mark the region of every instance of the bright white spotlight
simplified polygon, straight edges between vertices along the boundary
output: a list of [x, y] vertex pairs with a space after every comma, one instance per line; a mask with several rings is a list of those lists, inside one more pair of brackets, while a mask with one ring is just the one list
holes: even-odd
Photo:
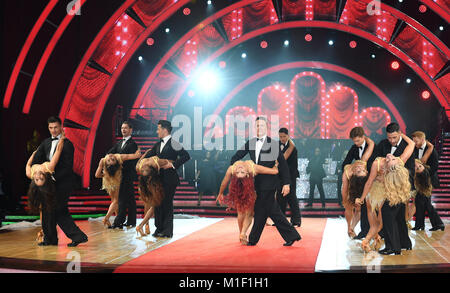
[[285, 40], [284, 43], [285, 48], [286, 47], [289, 46], [289, 40]]
[[442, 31], [444, 30], [444, 27], [443, 26], [439, 26], [439, 30]]
[[211, 5], [213, 3], [211, 2], [213, 1], [209, 0], [207, 2], [208, 5]]
[[406, 83], [410, 84], [412, 81], [410, 78], [407, 78], [406, 81]]
[[374, 55], [373, 53], [371, 56], [372, 59], [375, 59], [376, 57], [375, 53]]
[[246, 53], [242, 53], [241, 56], [241, 58], [245, 59], [247, 56], [247, 54]]
[[331, 46], [335, 43], [333, 42], [335, 41], [331, 40], [327, 43]]
[[196, 89], [204, 93], [206, 93], [214, 91], [218, 89], [219, 87], [219, 74], [215, 71], [209, 68], [205, 68], [207, 69], [202, 69], [197, 72], [194, 77]]
[[170, 31], [169, 27], [168, 29], [167, 27], [165, 30], [166, 33], [169, 33]]
[[140, 56], [139, 55], [138, 60], [142, 62], [143, 58], [144, 57]]

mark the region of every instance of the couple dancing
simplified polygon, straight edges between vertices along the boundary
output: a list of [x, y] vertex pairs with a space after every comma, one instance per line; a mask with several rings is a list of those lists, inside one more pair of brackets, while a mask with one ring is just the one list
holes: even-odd
[[[111, 203], [107, 214], [104, 219], [104, 224], [112, 229], [119, 228], [124, 226], [132, 227], [136, 226], [136, 203], [134, 193], [133, 183], [138, 173], [138, 191], [141, 199], [144, 203], [144, 219], [135, 229], [141, 236], [150, 235], [149, 220], [154, 214], [156, 230], [152, 235], [153, 237], [173, 237], [173, 199], [176, 189], [180, 182], [176, 170], [191, 158], [178, 142], [172, 139], [171, 135], [172, 127], [170, 121], [160, 120], [158, 124], [157, 133], [160, 141], [142, 155], [140, 150], [132, 138], [133, 126], [128, 121], [123, 122], [121, 128], [123, 140], [118, 142], [99, 163], [96, 173], [96, 178], [103, 178], [103, 187], [111, 197]], [[118, 214], [111, 226], [109, 219], [114, 213]]]
[[[271, 218], [275, 226], [285, 241], [284, 246], [291, 246], [295, 241], [299, 241], [301, 238], [294, 226], [289, 223], [279, 206], [276, 199], [277, 186], [280, 184], [280, 178], [282, 187], [281, 194], [286, 197], [290, 192], [290, 176], [288, 166], [282, 152], [280, 151], [279, 142], [274, 140], [267, 136], [267, 120], [261, 116], [256, 119], [256, 131], [257, 137], [247, 141], [243, 147], [231, 158], [231, 165], [228, 169], [220, 188], [218, 199], [219, 202], [225, 202], [228, 206], [237, 210], [238, 216], [238, 223], [240, 234], [239, 238], [242, 244], [252, 246], [257, 244], [269, 217]], [[254, 217], [254, 222], [247, 241], [247, 233], [252, 221], [252, 217]], [[244, 162], [239, 160], [245, 157], [248, 153], [252, 159]], [[224, 196], [224, 192], [229, 182], [229, 196]], [[290, 147], [293, 148], [292, 142]]]

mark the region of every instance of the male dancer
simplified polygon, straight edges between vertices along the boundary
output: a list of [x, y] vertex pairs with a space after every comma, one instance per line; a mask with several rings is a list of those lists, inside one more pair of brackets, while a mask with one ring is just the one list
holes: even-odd
[[181, 144], [173, 139], [171, 135], [172, 127], [170, 121], [164, 120], [159, 120], [157, 128], [157, 134], [161, 141], [154, 145], [152, 149], [148, 150], [144, 156], [146, 158], [154, 156], [158, 156], [158, 158], [170, 160], [171, 162], [160, 169], [164, 193], [164, 197], [160, 206], [155, 207], [155, 222], [156, 230], [152, 236], [157, 237], [164, 237], [171, 238], [173, 235], [173, 200], [176, 189], [180, 182], [179, 177], [176, 170], [190, 159], [188, 152], [183, 148]]
[[[291, 246], [295, 241], [299, 241], [301, 238], [299, 234], [282, 213], [275, 199], [275, 194], [279, 179], [277, 175], [272, 175], [260, 174], [255, 177], [255, 187], [257, 196], [254, 208], [254, 223], [249, 238], [248, 246], [255, 246], [259, 240], [268, 217], [272, 219], [278, 231], [286, 242], [283, 246]], [[265, 118], [261, 117], [257, 117], [256, 122], [256, 129], [257, 137], [247, 141], [243, 147], [235, 153], [231, 160], [231, 165], [249, 154], [252, 161], [256, 164], [271, 168], [275, 165], [276, 160], [279, 164], [279, 171], [282, 182], [282, 193], [285, 197], [290, 191], [290, 178], [288, 166], [279, 148], [279, 143], [267, 136], [267, 122]]]
[[[123, 228], [128, 209], [128, 217], [125, 226], [130, 227], [136, 227], [136, 203], [133, 183], [137, 178], [136, 167], [137, 160], [129, 160], [123, 162], [121, 183], [120, 184], [119, 195], [118, 199], [119, 203], [118, 213], [110, 229]], [[131, 123], [127, 121], [122, 122], [121, 131], [124, 138], [114, 145], [115, 146], [108, 151], [108, 154], [135, 154], [138, 148], [136, 143], [132, 138], [133, 127]]]
[[[81, 231], [70, 215], [68, 209], [68, 202], [70, 195], [74, 188], [75, 180], [73, 170], [73, 165], [74, 147], [70, 140], [65, 138], [62, 152], [55, 168], [54, 175], [56, 187], [56, 209], [54, 213], [42, 213], [42, 225], [45, 230], [45, 236], [44, 241], [39, 243], [40, 246], [57, 245], [58, 241], [56, 225], [58, 225], [66, 235], [73, 241], [67, 245], [70, 247], [74, 247], [81, 243], [87, 242], [88, 238], [86, 234]], [[37, 150], [33, 160], [32, 165], [37, 164], [41, 164], [47, 161], [50, 161], [53, 156], [62, 133], [62, 124], [60, 118], [51, 116], [48, 120], [48, 128], [51, 136], [43, 141]]]
[[280, 145], [280, 149], [287, 163], [289, 168], [290, 178], [290, 191], [288, 195], [284, 196], [281, 193], [281, 187], [280, 185], [277, 191], [277, 200], [281, 210], [286, 215], [286, 209], [288, 202], [291, 212], [291, 224], [294, 226], [301, 227], [301, 215], [299, 207], [299, 203], [298, 199], [296, 195], [296, 178], [299, 178], [298, 163], [297, 149], [295, 146], [292, 152], [288, 154], [287, 151], [290, 145], [290, 139], [287, 128], [281, 128], [279, 131]]
[[[367, 145], [365, 139], [365, 135], [363, 127], [354, 127], [350, 132], [349, 136], [354, 143], [348, 152], [342, 164], [342, 173], [346, 165], [351, 164], [355, 160], [360, 160], [367, 149]], [[360, 239], [365, 238], [370, 228], [367, 213], [367, 207], [365, 201], [361, 207], [361, 213], [360, 222], [361, 232], [353, 239]], [[374, 159], [372, 156], [367, 163], [367, 170], [371, 171], [370, 170], [372, 163]]]

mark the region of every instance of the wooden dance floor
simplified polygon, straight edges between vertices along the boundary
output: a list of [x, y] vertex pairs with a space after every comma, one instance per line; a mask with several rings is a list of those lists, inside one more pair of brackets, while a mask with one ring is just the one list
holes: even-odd
[[[345, 219], [304, 218], [302, 227], [297, 229], [304, 238], [290, 247], [282, 247], [283, 241], [274, 227], [266, 227], [259, 243], [254, 247], [241, 246], [238, 240], [237, 222], [235, 218], [176, 218], [174, 224], [174, 235], [173, 239], [136, 236], [135, 229], [111, 230], [106, 229], [99, 220], [76, 222], [89, 237], [89, 241], [73, 249], [66, 246], [70, 242], [59, 229], [59, 246], [38, 247], [35, 237], [39, 227], [0, 230], [0, 272], [40, 272], [44, 271], [57, 272], [66, 272], [71, 261], [80, 260], [81, 272], [179, 272], [183, 273], [196, 272], [334, 272], [450, 272], [450, 242], [449, 221], [445, 219], [446, 231], [428, 232], [429, 226], [424, 231], [410, 231], [410, 236], [413, 243], [413, 251], [403, 251], [401, 256], [382, 256], [375, 252], [364, 254], [359, 245], [361, 241], [348, 239]], [[261, 255], [268, 255], [269, 251], [275, 255], [273, 259], [267, 260]], [[151, 231], [155, 229], [151, 220]], [[166, 256], [176, 254], [172, 259]]]

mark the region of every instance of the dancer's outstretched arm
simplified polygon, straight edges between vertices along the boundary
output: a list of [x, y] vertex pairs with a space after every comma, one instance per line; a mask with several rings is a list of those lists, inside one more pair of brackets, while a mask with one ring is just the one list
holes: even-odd
[[289, 158], [293, 151], [295, 147], [295, 146], [294, 142], [290, 139], [289, 140], [289, 146], [285, 153], [284, 152], [284, 157], [286, 161]]
[[27, 162], [26, 167], [26, 174], [27, 178], [32, 179], [31, 176], [32, 171], [31, 173], [32, 162], [37, 151], [34, 151]]
[[134, 154], [119, 154], [120, 157], [122, 161], [131, 160], [133, 160], [141, 158], [141, 151], [139, 147], [138, 148]]
[[262, 174], [277, 175], [278, 173], [278, 164], [275, 164], [274, 167], [270, 168], [255, 164], [254, 166], [256, 175], [257, 174]]
[[415, 147], [415, 144], [413, 140], [412, 140], [406, 135], [402, 133], [401, 135], [404, 140], [408, 143], [408, 145], [400, 156], [401, 160], [404, 162], [406, 162], [410, 157], [414, 151]]
[[217, 200], [220, 204], [222, 202], [223, 198], [223, 194], [226, 188], [227, 187], [232, 175], [232, 166], [231, 166], [229, 167], [228, 167], [227, 171], [223, 180], [220, 187], [219, 194], [216, 200], [217, 203]]
[[421, 159], [420, 159], [423, 164], [427, 164], [428, 160], [432, 154], [434, 149], [434, 145], [432, 144], [427, 140], [426, 143], [428, 147], [426, 152], [423, 155]]
[[375, 179], [377, 175], [377, 164], [379, 163], [374, 163], [371, 168], [369, 177], [364, 187], [362, 196], [360, 197], [362, 198], [357, 198], [355, 201], [355, 203], [360, 205], [364, 203], [364, 201], [372, 186], [373, 182]]
[[102, 178], [103, 176], [104, 160], [104, 158], [102, 158], [99, 163], [98, 167], [95, 173], [95, 178]]
[[367, 162], [370, 158], [372, 155], [374, 148], [375, 144], [373, 140], [366, 136], [365, 139], [366, 142], [368, 146], [366, 147], [368, 147], [366, 151], [363, 155], [361, 159], [362, 161]]

